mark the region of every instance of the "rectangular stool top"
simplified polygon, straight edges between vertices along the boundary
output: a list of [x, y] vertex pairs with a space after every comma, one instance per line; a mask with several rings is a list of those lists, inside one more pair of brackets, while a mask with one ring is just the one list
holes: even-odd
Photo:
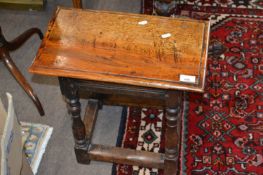
[[47, 31], [34, 61], [29, 69], [30, 72], [45, 75], [76, 78], [82, 79], [108, 82], [164, 89], [174, 89], [196, 91], [202, 92], [204, 88], [205, 75], [208, 49], [209, 31], [210, 26], [209, 21], [197, 20], [176, 17], [172, 18], [165, 17], [123, 13], [63, 8], [59, 7], [50, 23]]

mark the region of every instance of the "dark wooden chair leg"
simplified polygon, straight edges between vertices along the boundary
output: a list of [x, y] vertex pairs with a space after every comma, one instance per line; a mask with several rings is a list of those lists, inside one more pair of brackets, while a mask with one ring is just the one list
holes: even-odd
[[0, 26], [0, 59], [4, 59], [3, 60], [6, 66], [10, 72], [19, 83], [22, 87], [24, 90], [32, 100], [37, 108], [40, 115], [42, 116], [45, 114], [41, 103], [40, 102], [38, 98], [34, 93], [32, 88], [26, 80], [13, 61], [9, 54], [10, 49], [11, 50], [14, 50], [21, 46], [27, 39], [35, 33], [38, 33], [41, 39], [41, 36], [43, 39], [43, 36], [40, 30], [35, 28], [33, 28], [27, 31], [18, 37], [14, 40], [10, 42], [6, 41], [6, 40], [3, 35]]
[[81, 118], [81, 105], [79, 101], [78, 91], [78, 87], [77, 86], [72, 79], [68, 78], [64, 78], [60, 77], [59, 80], [61, 91], [65, 98], [67, 105], [68, 110], [71, 115], [73, 121], [72, 126], [73, 134], [75, 141], [75, 152], [78, 163], [87, 164], [89, 164], [90, 161], [87, 154], [90, 143], [87, 139], [86, 135], [86, 131], [84, 123]]
[[43, 39], [43, 35], [41, 31], [39, 30], [41, 29], [36, 28], [33, 28], [29, 29], [23, 33], [13, 40], [12, 41], [8, 41], [6, 47], [9, 51], [12, 51], [17, 49], [29, 39], [32, 35], [37, 34], [38, 34], [38, 35], [41, 40]]
[[181, 108], [182, 92], [178, 91], [173, 91], [175, 92], [169, 92], [166, 94], [167, 98], [166, 103], [166, 122], [165, 143], [165, 162], [164, 175], [177, 175], [179, 171], [178, 172], [179, 164], [179, 147], [180, 139], [181, 121], [180, 123], [181, 115]]
[[43, 116], [45, 114], [42, 106], [38, 98], [34, 93], [33, 90], [24, 77], [16, 66], [8, 53], [9, 52], [4, 52], [0, 50], [0, 56], [3, 60], [6, 66], [10, 72], [22, 87], [24, 90], [32, 100], [37, 108], [40, 115]]

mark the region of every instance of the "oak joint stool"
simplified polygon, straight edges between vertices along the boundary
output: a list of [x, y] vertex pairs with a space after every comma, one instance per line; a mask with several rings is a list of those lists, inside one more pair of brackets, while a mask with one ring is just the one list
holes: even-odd
[[[57, 12], [50, 22], [37, 56], [29, 70], [33, 73], [58, 77], [61, 91], [66, 101], [68, 110], [73, 120], [72, 127], [75, 143], [76, 158], [79, 163], [88, 164], [92, 160], [118, 163], [163, 169], [165, 175], [174, 175], [178, 173], [181, 132], [182, 103], [184, 91], [203, 92], [204, 87], [209, 31], [209, 22], [182, 18], [172, 18], [134, 14], [62, 8], [58, 8]], [[165, 153], [155, 153], [95, 144], [92, 143], [92, 135], [98, 112], [104, 104], [115, 105], [128, 105], [150, 107], [157, 107], [165, 109], [166, 124], [165, 141]], [[79, 92], [85, 92], [89, 100], [85, 111], [84, 120], [81, 119], [81, 105], [79, 101]]]

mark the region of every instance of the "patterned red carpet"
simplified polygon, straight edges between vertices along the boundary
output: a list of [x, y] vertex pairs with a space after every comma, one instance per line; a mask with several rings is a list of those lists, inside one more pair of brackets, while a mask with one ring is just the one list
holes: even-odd
[[[193, 93], [189, 93], [185, 95], [183, 119], [183, 142], [181, 150], [181, 174], [194, 175], [263, 175], [263, 169], [263, 55], [263, 0], [180, 0], [180, 4], [178, 10], [174, 13], [194, 18], [211, 18], [211, 31], [207, 74], [205, 92], [204, 94]], [[155, 109], [142, 109], [129, 107], [124, 115], [123, 122], [120, 131], [119, 143], [122, 147], [159, 152], [163, 152], [164, 145], [163, 136], [165, 130], [163, 123], [163, 111]], [[113, 175], [161, 175], [163, 171], [122, 165], [118, 165], [113, 168]], [[152, 0], [145, 0], [142, 4], [143, 7], [142, 12], [148, 14], [155, 14], [154, 3]]]

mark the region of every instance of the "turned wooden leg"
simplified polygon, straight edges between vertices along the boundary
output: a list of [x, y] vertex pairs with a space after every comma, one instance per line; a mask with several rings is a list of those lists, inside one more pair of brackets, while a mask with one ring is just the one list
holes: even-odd
[[81, 105], [79, 101], [78, 90], [78, 88], [73, 79], [60, 77], [59, 80], [61, 91], [65, 98], [67, 105], [68, 110], [71, 115], [73, 123], [72, 124], [73, 135], [75, 140], [75, 152], [77, 160], [79, 163], [88, 164], [89, 160], [87, 152], [88, 152], [89, 143], [87, 139], [86, 134], [85, 126], [82, 120], [80, 115], [81, 111]]
[[34, 93], [32, 88], [26, 80], [15, 64], [10, 56], [9, 51], [15, 50], [16, 49], [22, 45], [27, 39], [35, 33], [38, 33], [41, 39], [43, 36], [40, 30], [35, 28], [30, 29], [12, 41], [10, 42], [6, 41], [6, 40], [3, 35], [0, 26], [0, 59], [4, 59], [3, 60], [6, 66], [10, 72], [19, 83], [22, 87], [24, 90], [32, 100], [37, 108], [40, 115], [42, 116], [44, 115], [44, 111], [42, 106], [36, 94]]
[[155, 0], [154, 3], [154, 8], [157, 14], [161, 16], [170, 16], [172, 15], [174, 10], [175, 10], [177, 6], [176, 2], [179, 0]]
[[165, 144], [165, 162], [164, 175], [176, 175], [178, 174], [179, 164], [179, 152], [181, 129], [181, 112], [182, 92], [176, 91], [172, 92], [168, 92], [166, 95], [167, 99], [166, 100], [166, 123]]
[[82, 8], [82, 0], [72, 0], [73, 6], [75, 8]]

